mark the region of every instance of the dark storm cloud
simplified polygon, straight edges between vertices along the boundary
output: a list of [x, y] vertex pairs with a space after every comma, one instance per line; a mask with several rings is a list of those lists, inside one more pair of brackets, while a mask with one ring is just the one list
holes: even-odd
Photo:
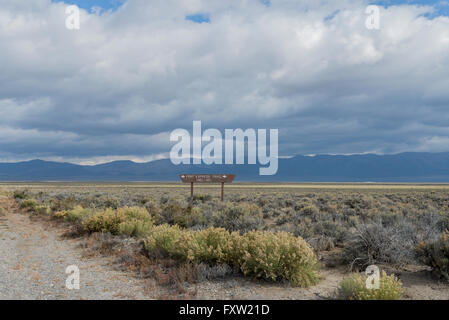
[[[449, 90], [449, 19], [443, 16], [429, 19], [424, 16], [432, 7], [394, 6], [381, 9], [381, 30], [365, 29], [367, 1], [271, 1], [269, 7], [258, 1], [154, 1], [132, 0], [113, 12], [91, 13], [82, 10], [81, 31], [70, 31], [65, 28], [65, 5], [44, 0], [25, 1], [5, 0], [0, 8], [0, 136], [0, 160], [43, 158], [84, 162], [94, 162], [125, 158], [142, 161], [166, 154], [170, 147], [168, 136], [171, 130], [181, 127], [191, 130], [192, 120], [202, 120], [203, 127], [226, 128], [279, 128], [280, 155], [327, 153], [359, 153], [368, 152], [391, 153], [403, 151], [449, 151]], [[209, 16], [209, 23], [196, 23], [185, 18], [200, 13]]]

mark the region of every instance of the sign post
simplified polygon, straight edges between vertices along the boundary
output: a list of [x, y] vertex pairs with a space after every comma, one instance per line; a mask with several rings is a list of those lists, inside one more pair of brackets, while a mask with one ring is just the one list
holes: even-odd
[[216, 183], [221, 183], [221, 201], [224, 201], [224, 183], [230, 183], [234, 180], [235, 176], [234, 174], [180, 174], [179, 176], [183, 183], [190, 183], [191, 187], [190, 204], [191, 207], [193, 205], [193, 201], [194, 183], [206, 183], [204, 184], [211, 183], [209, 184]]
[[221, 185], [221, 201], [224, 201], [224, 182], [222, 182]]

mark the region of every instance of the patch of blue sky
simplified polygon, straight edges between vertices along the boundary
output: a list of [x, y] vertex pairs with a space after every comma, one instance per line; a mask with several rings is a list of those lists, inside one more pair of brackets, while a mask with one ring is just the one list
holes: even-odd
[[[209, 23], [211, 22], [210, 15], [206, 13], [195, 13], [197, 14], [188, 15], [184, 18], [187, 20], [197, 23], [201, 24], [202, 23]], [[271, 5], [271, 1], [269, 0], [260, 0], [258, 1], [267, 7], [270, 7]]]
[[449, 0], [377, 0], [369, 2], [372, 4], [379, 5], [386, 7], [397, 5], [412, 5], [431, 6], [434, 8], [434, 12], [423, 15], [431, 19], [440, 16], [449, 16]]
[[115, 11], [116, 10], [123, 5], [126, 1], [127, 0], [50, 0], [53, 2], [63, 2], [70, 5], [76, 5], [80, 8], [82, 8], [90, 12], [94, 12], [97, 10], [94, 8], [100, 8], [100, 13], [104, 11], [111, 10]]
[[184, 18], [187, 20], [189, 20], [196, 23], [210, 23], [210, 18], [209, 14], [199, 13], [196, 14], [188, 15]]
[[340, 11], [341, 10], [335, 10], [334, 12], [324, 18], [324, 21], [327, 22], [333, 19]]

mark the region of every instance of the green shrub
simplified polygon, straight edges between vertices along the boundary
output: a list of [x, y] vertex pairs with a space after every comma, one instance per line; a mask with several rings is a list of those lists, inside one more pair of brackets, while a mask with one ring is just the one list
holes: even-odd
[[342, 299], [351, 300], [397, 300], [401, 299], [403, 292], [402, 283], [393, 275], [388, 276], [383, 270], [379, 282], [379, 289], [368, 289], [366, 283], [368, 275], [355, 273], [343, 280], [340, 290], [340, 295]]
[[448, 281], [449, 281], [449, 231], [446, 231], [438, 240], [420, 243], [417, 247], [418, 256], [423, 263], [431, 267], [434, 274], [439, 277]]
[[51, 202], [51, 209], [54, 211], [65, 211], [74, 209], [76, 205], [76, 201], [74, 197], [66, 197], [68, 198], [60, 199], [52, 199]]
[[182, 258], [193, 262], [230, 263], [236, 262], [237, 259], [235, 254], [232, 254], [232, 250], [235, 250], [236, 241], [231, 240], [238, 234], [231, 234], [224, 229], [209, 228], [201, 231], [182, 230], [179, 226], [171, 226], [164, 224], [151, 229], [150, 234], [146, 239], [145, 243], [148, 250], [153, 252], [164, 253]]
[[83, 221], [83, 226], [87, 231], [92, 232], [109, 232], [113, 234], [119, 234], [119, 225], [123, 222], [123, 218], [118, 215], [117, 211], [110, 208], [105, 210], [97, 213], [89, 217]]
[[254, 204], [244, 203], [233, 204], [227, 203], [225, 207], [221, 210], [216, 213], [213, 217], [213, 224], [215, 227], [224, 228], [231, 232], [235, 231], [239, 231], [242, 233], [254, 230], [259, 230], [264, 224], [262, 210], [258, 206]]
[[211, 200], [212, 198], [213, 197], [209, 194], [197, 194], [193, 196], [193, 200], [195, 201], [199, 201], [203, 202], [203, 203]]
[[39, 214], [47, 215], [51, 215], [52, 211], [51, 211], [50, 207], [49, 207], [46, 205], [37, 205], [35, 209], [35, 212]]
[[119, 229], [118, 233], [120, 234], [124, 234], [128, 236], [139, 237], [143, 237], [149, 234], [150, 233], [153, 226], [153, 222], [152, 221], [142, 220], [137, 219], [133, 218], [134, 219], [129, 219], [119, 224]]
[[317, 261], [315, 254], [309, 245], [301, 237], [294, 237], [291, 233], [281, 232], [277, 233], [254, 231], [246, 234], [240, 239], [239, 244], [240, 268], [244, 274], [260, 278], [265, 278], [274, 280], [285, 279], [296, 285], [306, 287], [314, 284], [318, 282]]
[[202, 209], [197, 207], [192, 207], [194, 208], [189, 208], [184, 211], [184, 213], [174, 216], [174, 224], [175, 224], [181, 227], [186, 227], [186, 228], [194, 226], [202, 222]]
[[20, 204], [20, 208], [25, 209], [25, 210], [30, 212], [31, 211], [35, 211], [37, 207], [37, 202], [35, 200], [31, 199], [25, 199], [27, 200], [23, 200]]
[[306, 215], [312, 215], [318, 212], [319, 211], [317, 207], [312, 203], [310, 199], [306, 199], [305, 201], [301, 201], [297, 203], [294, 207], [295, 210], [301, 214]]
[[184, 207], [179, 203], [175, 201], [169, 201], [162, 207], [159, 218], [158, 223], [159, 224], [168, 224], [172, 225], [177, 223], [182, 223], [185, 216], [189, 214], [190, 210], [190, 208], [186, 207]]
[[117, 208], [117, 215], [122, 216], [126, 219], [133, 219], [140, 220], [148, 222], [152, 222], [152, 218], [148, 212], [145, 208], [137, 207], [125, 207], [121, 208]]
[[93, 210], [91, 209], [84, 209], [83, 207], [79, 206], [75, 206], [72, 210], [64, 211], [59, 211], [55, 213], [55, 217], [64, 217], [64, 219], [71, 222], [80, 221], [93, 214]]
[[109, 208], [118, 209], [120, 206], [120, 202], [117, 198], [111, 197], [107, 197], [103, 202], [103, 207], [105, 208]]
[[146, 196], [143, 197], [138, 200], [138, 201], [140, 205], [145, 205], [147, 203], [155, 202], [155, 201], [152, 197]]
[[62, 211], [58, 211], [53, 214], [53, 217], [58, 218], [65, 218], [67, 216], [68, 212], [69, 211], [64, 210]]
[[83, 222], [84, 228], [90, 232], [109, 232], [113, 234], [120, 234], [121, 232], [125, 232], [133, 234], [142, 233], [146, 233], [145, 230], [153, 225], [152, 219], [146, 209], [137, 207], [124, 207], [116, 210], [109, 208], [87, 217]]
[[15, 190], [13, 193], [14, 200], [15, 199], [22, 199], [22, 200], [27, 198], [27, 193], [26, 195], [25, 191], [21, 190]]
[[172, 226], [164, 224], [152, 228], [149, 236], [145, 240], [145, 247], [149, 252], [159, 254], [166, 255], [166, 254], [187, 259], [187, 253], [183, 247], [179, 246], [179, 240], [183, 233], [183, 231], [177, 226]]
[[296, 285], [305, 287], [317, 283], [318, 279], [317, 264], [316, 257], [309, 245], [301, 238], [297, 238], [290, 234], [284, 232], [276, 233], [254, 231], [242, 236], [237, 232], [231, 233], [221, 228], [211, 228], [200, 231], [182, 230], [177, 226], [165, 225], [153, 227], [145, 241], [145, 246], [150, 253], [164, 254], [198, 263], [204, 262], [209, 263], [224, 263], [234, 266], [239, 267], [244, 274], [258, 278], [265, 278], [275, 280], [286, 279]]
[[214, 228], [212, 227], [204, 230], [193, 232], [184, 232], [184, 233], [179, 242], [182, 249], [187, 252], [187, 259], [193, 262], [198, 262], [236, 264], [238, 259], [238, 253], [236, 250], [240, 237], [238, 233], [230, 233], [222, 228]]
[[144, 205], [146, 209], [152, 218], [154, 222], [159, 222], [162, 220], [161, 213], [161, 209], [158, 202], [155, 200], [151, 198], [147, 198], [145, 199], [145, 203]]

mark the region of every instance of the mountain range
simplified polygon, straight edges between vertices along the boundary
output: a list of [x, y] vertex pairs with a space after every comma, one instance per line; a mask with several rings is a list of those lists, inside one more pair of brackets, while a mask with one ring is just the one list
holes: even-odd
[[236, 174], [236, 182], [399, 182], [449, 182], [449, 152], [439, 153], [416, 153], [411, 152], [391, 155], [377, 155], [373, 154], [353, 155], [336, 155], [296, 156], [279, 160], [279, 168], [277, 174], [272, 176], [259, 176], [259, 165], [173, 165], [169, 159], [160, 160], [144, 163], [137, 163], [130, 161], [116, 161], [108, 163], [95, 165], [80, 165], [69, 163], [54, 162], [39, 160], [11, 163], [0, 163], [0, 181], [146, 181], [179, 181], [178, 174], [185, 173], [232, 173]]

